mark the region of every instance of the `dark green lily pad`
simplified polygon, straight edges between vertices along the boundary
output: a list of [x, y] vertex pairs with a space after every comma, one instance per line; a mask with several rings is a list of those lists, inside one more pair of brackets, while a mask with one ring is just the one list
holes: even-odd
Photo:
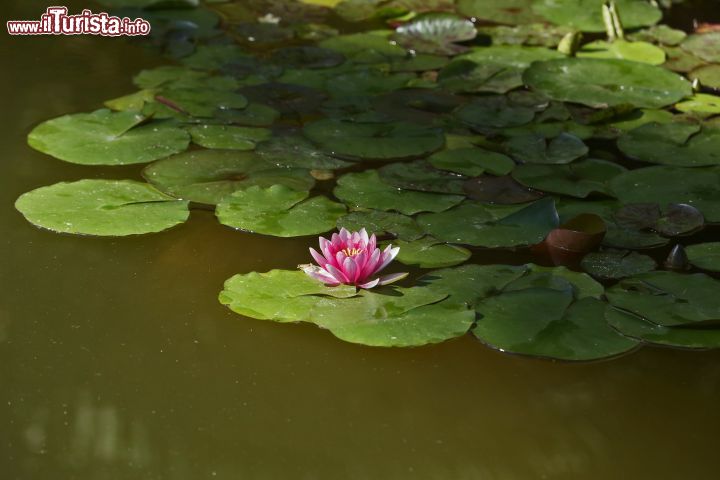
[[640, 41], [657, 43], [672, 46], [680, 44], [688, 35], [682, 30], [672, 28], [667, 25], [662, 24], [660, 25], [656, 25], [632, 33], [627, 36], [627, 38], [633, 41]]
[[668, 327], [677, 326], [695, 326], [720, 322], [720, 298], [717, 294], [720, 288], [720, 282], [704, 274], [688, 274], [665, 271], [657, 271], [640, 274], [623, 280], [606, 291], [607, 300], [614, 306], [629, 311], [646, 319], [655, 324]]
[[624, 167], [609, 161], [591, 158], [566, 165], [542, 165], [528, 164], [519, 166], [511, 173], [517, 181], [529, 187], [546, 192], [556, 193], [584, 198], [595, 192], [611, 195], [609, 183], [614, 177], [626, 171]]
[[657, 264], [651, 257], [634, 252], [613, 250], [608, 250], [600, 252], [592, 252], [583, 257], [581, 263], [582, 269], [594, 277], [603, 280], [619, 279], [651, 271], [657, 269]]
[[312, 46], [294, 46], [292, 47], [287, 47], [274, 51], [271, 56], [272, 61], [285, 67], [300, 68], [321, 69], [333, 67], [342, 64], [345, 60], [343, 55], [335, 51], [329, 49]]
[[183, 151], [187, 148], [190, 138], [189, 134], [175, 124], [164, 122], [153, 122], [142, 126], [138, 126], [146, 118], [133, 112], [112, 112], [106, 108], [87, 114], [75, 114], [62, 116], [42, 123], [30, 132], [27, 143], [35, 149], [59, 159], [72, 163], [88, 165], [123, 165], [145, 163]]
[[497, 204], [517, 204], [529, 202], [542, 198], [543, 196], [541, 192], [530, 189], [522, 185], [516, 181], [509, 175], [497, 177], [487, 175], [484, 175], [470, 179], [466, 182], [464, 188], [467, 195], [470, 199], [485, 202]]
[[341, 285], [333, 287], [326, 286], [301, 271], [272, 270], [265, 273], [252, 272], [233, 276], [225, 282], [224, 288], [219, 297], [220, 303], [227, 306], [234, 312], [251, 318], [281, 322], [287, 322], [308, 321], [311, 309], [323, 296], [346, 298], [356, 296], [356, 287], [347, 285]]
[[[585, 32], [602, 32], [606, 30], [602, 15], [602, 6], [605, 0], [537, 0], [532, 5], [533, 11], [555, 24], [569, 26]], [[629, 29], [652, 25], [658, 22], [663, 17], [660, 8], [644, 0], [615, 0], [624, 27]]]
[[455, 174], [436, 169], [425, 160], [420, 160], [408, 163], [395, 163], [387, 165], [379, 169], [379, 174], [382, 181], [400, 189], [439, 193], [456, 194], [464, 194], [463, 186], [465, 182], [466, 178]]
[[274, 185], [267, 188], [253, 186], [243, 190], [236, 191], [226, 198], [217, 206], [216, 213], [220, 223], [234, 228], [257, 233], [281, 237], [290, 237], [316, 234], [325, 232], [334, 228], [338, 219], [347, 212], [344, 205], [334, 202], [323, 196], [317, 196], [307, 199], [308, 192], [300, 192], [281, 185]]
[[652, 65], [662, 65], [665, 61], [666, 55], [664, 50], [650, 43], [639, 41], [630, 42], [618, 39], [612, 42], [602, 40], [598, 40], [585, 44], [577, 53], [577, 57], [584, 58], [594, 58], [617, 59], [646, 63]]
[[393, 246], [401, 247], [396, 260], [399, 262], [408, 265], [416, 265], [422, 268], [436, 268], [453, 266], [463, 263], [470, 258], [471, 252], [465, 248], [450, 244], [445, 243], [431, 237], [426, 237], [412, 241], [397, 240], [393, 242]]
[[514, 161], [509, 157], [501, 153], [496, 152], [477, 147], [467, 147], [441, 151], [434, 154], [428, 158], [429, 162], [438, 169], [454, 172], [462, 175], [477, 176], [487, 173], [500, 176], [509, 174], [515, 166]]
[[460, 56], [439, 72], [438, 81], [443, 88], [459, 92], [488, 92], [505, 93], [523, 85], [522, 73], [534, 62], [562, 58], [563, 55], [555, 50], [539, 47], [509, 46], [495, 46], [474, 48], [471, 52]]
[[176, 197], [195, 202], [214, 205], [219, 203], [226, 197], [238, 190], [252, 186], [269, 187], [279, 184], [301, 192], [309, 191], [315, 182], [307, 169], [297, 168], [279, 168], [251, 153], [238, 152], [223, 150], [197, 150], [173, 156], [154, 163], [146, 167], [143, 172], [144, 178], [164, 192]]
[[479, 26], [477, 29], [478, 35], [491, 37], [493, 46], [504, 45], [517, 45], [540, 46], [552, 48], [557, 47], [563, 37], [572, 31], [565, 26], [558, 26], [541, 23], [532, 23], [532, 24], [484, 26]]
[[628, 132], [618, 140], [618, 148], [631, 158], [647, 162], [673, 166], [694, 167], [716, 165], [720, 164], [720, 130], [712, 128], [701, 129], [700, 125], [692, 124], [671, 123], [665, 124], [649, 123]]
[[551, 139], [546, 138], [540, 134], [521, 135], [513, 137], [506, 142], [506, 147], [510, 155], [517, 161], [523, 163], [550, 164], [567, 164], [587, 154], [589, 150], [582, 140], [574, 135], [564, 132]]
[[388, 347], [406, 347], [437, 343], [463, 335], [468, 331], [475, 318], [475, 312], [461, 303], [446, 300], [435, 303], [447, 296], [422, 287], [398, 288], [390, 294], [364, 290], [356, 297], [345, 299], [324, 298], [318, 301], [311, 312], [311, 321], [319, 326], [330, 330], [334, 335], [343, 340], [364, 345]]
[[714, 329], [672, 328], [656, 325], [632, 313], [610, 306], [606, 307], [605, 317], [608, 324], [627, 337], [636, 339], [648, 344], [681, 348], [702, 350], [716, 348], [720, 348], [720, 329]]
[[557, 227], [559, 223], [553, 200], [549, 198], [537, 201], [525, 207], [493, 205], [474, 202], [467, 202], [445, 212], [419, 215], [417, 222], [428, 233], [438, 239], [450, 243], [455, 243], [492, 248], [504, 247], [506, 248], [539, 244], [551, 230]]
[[715, 89], [720, 89], [720, 64], [714, 64], [702, 66], [691, 71], [688, 76], [692, 80], [697, 79], [702, 86], [709, 87]]
[[689, 261], [691, 263], [695, 266], [702, 269], [715, 272], [720, 272], [720, 242], [709, 242], [707, 243], [696, 244], [685, 247], [685, 251]]
[[241, 110], [235, 109], [219, 110], [214, 117], [221, 121], [238, 125], [257, 127], [264, 127], [272, 125], [280, 116], [280, 112], [268, 106], [257, 103], [249, 103], [247, 107]]
[[626, 104], [630, 104], [643, 108], [658, 108], [672, 104], [692, 94], [692, 88], [687, 80], [661, 67], [623, 60], [567, 58], [536, 63], [526, 70], [523, 76], [525, 83], [536, 90], [555, 100], [579, 103], [596, 108]]
[[384, 63], [389, 62], [395, 59], [406, 57], [407, 51], [403, 48], [392, 43], [389, 38], [390, 32], [369, 32], [341, 35], [329, 38], [318, 43], [319, 47], [329, 49], [340, 53], [349, 59], [356, 63]]
[[457, 9], [459, 13], [468, 17], [473, 17], [498, 23], [513, 24], [522, 24], [543, 21], [542, 17], [533, 12], [531, 8], [534, 0], [458, 0], [457, 5]]
[[337, 156], [356, 159], [379, 160], [399, 159], [420, 156], [430, 153], [442, 147], [444, 143], [443, 130], [419, 126], [404, 122], [384, 123], [357, 123], [331, 119], [325, 119], [307, 124], [304, 128], [303, 132], [306, 137], [320, 146], [324, 151]]
[[265, 160], [278, 166], [291, 168], [324, 169], [330, 170], [350, 167], [354, 163], [331, 157], [321, 152], [311, 143], [303, 137], [299, 135], [288, 135], [284, 136], [273, 137], [269, 140], [258, 144], [255, 153]]
[[479, 97], [473, 101], [461, 107], [455, 114], [458, 119], [474, 127], [488, 127], [499, 128], [519, 126], [529, 123], [535, 116], [533, 109], [522, 106], [512, 105], [505, 96], [497, 95]]
[[142, 89], [154, 89], [170, 87], [177, 88], [207, 88], [215, 90], [233, 90], [239, 87], [239, 82], [234, 78], [227, 76], [214, 76], [207, 71], [194, 70], [188, 67], [172, 65], [166, 65], [155, 68], [143, 70], [133, 78], [133, 83]]
[[423, 276], [418, 280], [418, 284], [434, 291], [450, 296], [450, 300], [466, 304], [473, 308], [479, 300], [503, 289], [506, 285], [523, 276], [529, 271], [528, 266], [490, 265], [465, 264], [459, 267], [442, 269], [431, 272]]
[[337, 228], [345, 228], [350, 231], [358, 231], [364, 227], [370, 233], [381, 235], [385, 233], [407, 241], [412, 241], [421, 238], [425, 233], [412, 217], [399, 213], [374, 210], [369, 210], [365, 211], [358, 211], [352, 212], [338, 219]]
[[685, 39], [681, 44], [681, 48], [693, 54], [703, 60], [715, 63], [720, 62], [720, 32], [711, 32], [707, 33], [693, 34]]
[[720, 223], [720, 191], [717, 187], [720, 183], [720, 170], [716, 167], [687, 169], [679, 167], [659, 166], [654, 166], [628, 171], [616, 177], [611, 181], [611, 189], [616, 197], [624, 203], [656, 203], [662, 205], [673, 203], [690, 205], [701, 211], [708, 223]]
[[39, 227], [62, 233], [104, 236], [123, 236], [159, 232], [185, 222], [189, 218], [188, 203], [165, 195], [148, 184], [129, 180], [82, 180], [70, 183], [62, 183], [40, 188], [24, 194], [16, 201], [15, 206], [29, 222]]
[[429, 13], [418, 15], [408, 22], [399, 26], [396, 30], [393, 39], [402, 46], [416, 52], [443, 55], [456, 55], [468, 49], [455, 43], [474, 39], [477, 33], [473, 22], [455, 14], [438, 12], [440, 13]]
[[593, 298], [585, 298], [574, 302], [572, 292], [545, 288], [529, 288], [521, 290], [507, 292], [483, 300], [475, 307], [481, 315], [472, 333], [484, 343], [496, 349], [507, 352], [570, 361], [587, 361], [613, 357], [632, 350], [637, 346], [637, 342], [621, 335], [607, 325], [604, 317], [605, 303]]
[[363, 172], [346, 174], [339, 178], [334, 193], [337, 198], [354, 208], [369, 208], [388, 211], [394, 210], [407, 215], [412, 215], [419, 212], [439, 212], [447, 209], [461, 202], [464, 197], [460, 195], [447, 195], [399, 189], [383, 182], [377, 170], [368, 170]]
[[209, 149], [253, 150], [258, 142], [269, 139], [271, 134], [270, 129], [251, 127], [245, 127], [221, 125], [206, 125], [195, 125], [188, 129], [194, 143]]
[[155, 98], [155, 102], [146, 105], [142, 112], [159, 118], [175, 117], [177, 113], [194, 117], [207, 118], [213, 117], [220, 110], [245, 108], [248, 104], [246, 97], [233, 91], [192, 88], [168, 88], [161, 91]]
[[663, 67], [676, 72], [689, 72], [705, 64], [703, 60], [695, 56], [689, 52], [679, 47], [675, 47], [663, 46], [667, 56], [666, 61], [663, 65]]

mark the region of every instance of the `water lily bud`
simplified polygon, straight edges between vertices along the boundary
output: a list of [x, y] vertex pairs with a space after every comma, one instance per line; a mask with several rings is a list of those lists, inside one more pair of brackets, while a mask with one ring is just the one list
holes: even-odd
[[672, 270], [685, 270], [689, 268], [689, 261], [683, 246], [677, 243], [673, 248], [666, 259], [664, 263], [665, 267]]

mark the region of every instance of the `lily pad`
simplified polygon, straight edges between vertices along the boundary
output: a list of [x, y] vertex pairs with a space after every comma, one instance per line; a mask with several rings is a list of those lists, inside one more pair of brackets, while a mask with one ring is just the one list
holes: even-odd
[[396, 260], [407, 265], [416, 265], [422, 268], [434, 268], [447, 267], [463, 263], [470, 258], [471, 252], [465, 248], [450, 244], [445, 243], [431, 237], [426, 237], [412, 241], [397, 240], [393, 242], [394, 246], [401, 247]]
[[537, 201], [525, 207], [511, 206], [489, 205], [476, 202], [466, 202], [446, 212], [419, 215], [417, 222], [428, 233], [438, 239], [450, 243], [455, 243], [492, 248], [534, 245], [542, 242], [549, 232], [558, 226], [558, 216], [552, 199], [548, 198]]
[[402, 46], [420, 53], [425, 53], [443, 55], [456, 55], [468, 49], [464, 46], [459, 45], [455, 43], [474, 39], [477, 33], [473, 22], [455, 14], [438, 12], [440, 13], [428, 13], [419, 15], [408, 22], [399, 26], [393, 36], [394, 40]]
[[709, 87], [717, 90], [720, 89], [720, 64], [714, 64], [702, 66], [691, 71], [688, 76], [692, 80], [698, 79], [702, 86]]
[[441, 301], [446, 295], [435, 293], [424, 287], [415, 287], [407, 289], [398, 288], [390, 294], [363, 290], [359, 296], [347, 299], [322, 298], [311, 311], [311, 321], [319, 326], [330, 330], [334, 335], [343, 340], [364, 345], [388, 347], [400, 347], [417, 346], [440, 342], [463, 335], [468, 331], [475, 318], [475, 312], [459, 302]]
[[188, 128], [194, 143], [209, 149], [253, 150], [258, 142], [269, 139], [271, 134], [270, 130], [263, 128], [230, 126], [224, 125], [199, 125]]
[[290, 237], [316, 234], [325, 232], [334, 228], [338, 219], [347, 212], [344, 205], [333, 202], [323, 196], [317, 196], [307, 199], [308, 193], [293, 190], [283, 185], [274, 185], [267, 188], [256, 186], [234, 192], [217, 205], [216, 214], [220, 223], [234, 228], [257, 233], [281, 237]]
[[720, 62], [720, 32], [711, 32], [705, 33], [693, 34], [687, 37], [681, 44], [681, 48], [706, 61], [715, 63]]
[[265, 160], [282, 167], [292, 167], [314, 169], [327, 169], [329, 170], [350, 167], [354, 163], [335, 158], [318, 151], [316, 147], [302, 136], [296, 135], [287, 135], [283, 136], [273, 137], [268, 141], [260, 143], [256, 148], [255, 153]]
[[643, 108], [658, 108], [672, 104], [692, 94], [692, 88], [687, 80], [661, 67], [623, 60], [581, 58], [566, 58], [536, 63], [526, 70], [523, 76], [525, 83], [536, 90], [555, 100], [579, 103], [596, 108], [626, 104], [630, 104]]
[[369, 232], [380, 235], [384, 233], [389, 234], [406, 241], [411, 241], [419, 239], [425, 234], [423, 230], [415, 221], [412, 217], [398, 213], [375, 210], [368, 210], [366, 211], [358, 211], [352, 212], [338, 219], [337, 225], [338, 229], [343, 227], [350, 231], [358, 231], [364, 227]]
[[720, 242], [710, 242], [698, 244], [690, 245], [685, 248], [685, 251], [689, 261], [695, 266], [702, 269], [714, 272], [720, 272]]
[[425, 160], [419, 160], [408, 163], [395, 163], [387, 165], [379, 169], [380, 178], [385, 182], [399, 189], [452, 194], [464, 194], [463, 186], [466, 179], [461, 176], [440, 170], [436, 169]]
[[337, 198], [354, 208], [369, 208], [388, 211], [394, 210], [407, 215], [412, 215], [419, 212], [439, 212], [447, 209], [461, 202], [464, 197], [460, 195], [447, 195], [399, 189], [383, 182], [377, 170], [368, 170], [363, 172], [346, 174], [339, 178], [334, 193]]
[[458, 119], [474, 127], [488, 127], [499, 128], [519, 126], [529, 123], [535, 116], [533, 109], [522, 106], [512, 105], [505, 96], [496, 95], [479, 97], [473, 101], [461, 107], [455, 114]]
[[317, 46], [338, 52], [346, 57], [356, 63], [385, 63], [399, 58], [403, 58], [407, 56], [407, 52], [404, 48], [392, 43], [388, 37], [391, 32], [364, 32], [335, 36], [319, 42]]
[[478, 301], [501, 290], [508, 284], [528, 273], [530, 269], [526, 266], [496, 265], [487, 265], [468, 264], [453, 268], [447, 268], [431, 272], [419, 278], [418, 285], [449, 296], [452, 301], [464, 303], [474, 308]]
[[627, 337], [636, 339], [648, 344], [681, 348], [702, 350], [716, 348], [720, 348], [720, 329], [670, 328], [654, 324], [637, 315], [611, 306], [606, 307], [605, 317], [608, 324]]
[[521, 24], [537, 22], [543, 20], [540, 16], [533, 12], [531, 8], [534, 0], [458, 0], [457, 5], [457, 9], [460, 14], [467, 16], [498, 23], [513, 24]]
[[587, 154], [589, 150], [582, 140], [574, 135], [564, 132], [549, 140], [540, 134], [519, 135], [512, 138], [506, 142], [506, 147], [510, 155], [517, 161], [523, 163], [550, 164], [567, 164]]
[[657, 271], [640, 274], [623, 280], [606, 291], [607, 298], [612, 305], [640, 316], [655, 324], [668, 327], [679, 326], [697, 326], [720, 322], [720, 298], [717, 294], [720, 282], [704, 274], [688, 274], [665, 271]]
[[664, 50], [649, 43], [640, 41], [630, 42], [618, 39], [612, 42], [598, 40], [585, 44], [577, 53], [577, 57], [584, 58], [601, 58], [626, 60], [650, 64], [651, 65], [662, 65], [665, 61], [666, 55]]
[[143, 177], [163, 192], [176, 197], [195, 202], [214, 205], [219, 203], [235, 191], [252, 186], [269, 187], [279, 184], [301, 192], [310, 190], [315, 182], [307, 169], [297, 168], [279, 168], [251, 153], [237, 152], [225, 150], [195, 150], [164, 159], [147, 166], [143, 172]]
[[421, 156], [442, 148], [444, 141], [443, 130], [419, 126], [404, 122], [382, 123], [357, 123], [331, 119], [324, 119], [305, 125], [303, 132], [305, 136], [318, 145], [325, 151], [333, 155], [355, 159], [380, 160], [400, 159]]
[[571, 361], [587, 361], [613, 357], [632, 350], [637, 346], [637, 342], [621, 335], [607, 325], [604, 317], [605, 303], [593, 298], [585, 298], [574, 302], [572, 292], [545, 288], [529, 288], [521, 290], [507, 292], [483, 300], [475, 307], [481, 315], [472, 333], [484, 343], [496, 349], [506, 352]]
[[505, 45], [517, 45], [540, 46], [552, 48], [556, 48], [564, 36], [571, 32], [571, 29], [563, 26], [556, 26], [543, 23], [533, 23], [529, 24], [514, 25], [478, 26], [477, 31], [479, 36], [489, 36], [492, 40], [492, 46]]
[[30, 132], [27, 143], [35, 149], [59, 159], [72, 163], [88, 165], [123, 165], [145, 163], [183, 151], [188, 147], [190, 135], [175, 124], [166, 122], [154, 122], [139, 126], [146, 118], [134, 112], [112, 112], [106, 108], [91, 113], [65, 115], [42, 123]]
[[717, 187], [720, 183], [720, 170], [716, 167], [691, 169], [678, 167], [654, 166], [629, 171], [615, 177], [611, 182], [611, 188], [615, 196], [625, 203], [645, 203], [649, 202], [664, 205], [672, 203], [688, 204], [700, 210], [708, 223], [720, 223], [720, 191]]
[[[532, 6], [533, 11], [555, 24], [569, 26], [585, 32], [601, 32], [605, 31], [602, 13], [602, 6], [605, 0], [536, 0]], [[644, 0], [615, 0], [616, 4], [621, 16], [623, 26], [628, 29], [652, 25], [658, 22], [662, 17], [662, 12], [658, 7]]]
[[147, 184], [129, 180], [82, 180], [70, 183], [62, 183], [40, 188], [24, 194], [17, 200], [15, 206], [29, 222], [39, 227], [62, 233], [104, 236], [123, 236], [159, 232], [185, 222], [189, 218], [188, 203], [165, 195]]
[[582, 260], [581, 265], [583, 269], [594, 277], [603, 280], [619, 279], [651, 271], [657, 269], [657, 263], [650, 257], [636, 252], [612, 250], [607, 250], [600, 252], [593, 252], [586, 255]]
[[142, 112], [148, 115], [153, 115], [158, 118], [165, 118], [177, 116], [177, 114], [188, 115], [193, 117], [208, 118], [212, 117], [220, 110], [245, 108], [248, 104], [246, 97], [233, 91], [193, 88], [167, 88], [156, 95], [154, 103], [147, 104]]
[[629, 157], [646, 162], [667, 165], [687, 167], [700, 167], [720, 164], [720, 129], [710, 128], [702, 128], [695, 124], [667, 123], [668, 124], [649, 123], [628, 132], [618, 140], [618, 148]]
[[704, 114], [716, 114], [720, 113], [720, 96], [698, 93], [684, 101], [676, 104], [675, 107], [679, 112], [694, 112]]
[[580, 198], [584, 198], [595, 192], [611, 195], [609, 184], [613, 178], [627, 170], [623, 167], [613, 162], [592, 158], [565, 165], [543, 165], [529, 164], [518, 166], [512, 173], [513, 177], [522, 184], [532, 188], [546, 192], [562, 194]]
[[287, 47], [274, 51], [271, 57], [272, 61], [281, 65], [294, 68], [302, 68], [321, 69], [333, 67], [342, 64], [345, 60], [343, 55], [335, 51], [329, 49], [312, 46], [295, 46], [291, 47]]
[[490, 174], [500, 176], [509, 174], [515, 166], [514, 161], [509, 157], [501, 153], [496, 152], [477, 147], [467, 147], [441, 151], [434, 154], [428, 158], [429, 162], [438, 169], [454, 172], [462, 175], [475, 176], [479, 176], [486, 172]]
[[667, 25], [662, 24], [660, 25], [654, 25], [648, 28], [640, 30], [628, 35], [629, 40], [658, 43], [666, 45], [673, 46], [680, 44], [688, 35], [682, 30], [672, 28]]
[[234, 312], [251, 318], [281, 322], [309, 321], [310, 312], [314, 305], [324, 296], [343, 298], [351, 297], [356, 295], [356, 287], [347, 285], [341, 285], [333, 287], [326, 286], [300, 271], [272, 270], [265, 273], [251, 272], [247, 274], [239, 274], [232, 277], [225, 282], [224, 288], [219, 297], [220, 303], [226, 305]]

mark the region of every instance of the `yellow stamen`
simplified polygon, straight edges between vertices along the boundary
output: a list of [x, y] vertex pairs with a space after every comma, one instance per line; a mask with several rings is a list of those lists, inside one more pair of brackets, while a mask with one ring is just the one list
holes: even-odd
[[359, 254], [363, 252], [363, 249], [354, 248], [350, 249], [351, 248], [346, 248], [341, 251], [348, 257], [352, 257]]

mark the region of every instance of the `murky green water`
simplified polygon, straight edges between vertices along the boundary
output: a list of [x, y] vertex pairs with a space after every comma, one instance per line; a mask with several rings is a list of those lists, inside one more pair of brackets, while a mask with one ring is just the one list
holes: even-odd
[[[280, 325], [240, 318], [216, 302], [223, 281], [234, 273], [293, 267], [306, 257], [307, 242], [243, 234], [219, 225], [209, 213], [194, 211], [190, 222], [159, 235], [117, 239], [65, 237], [33, 228], [12, 207], [18, 195], [38, 186], [88, 177], [139, 178], [139, 168], [87, 168], [60, 162], [27, 148], [24, 137], [33, 125], [52, 116], [95, 109], [103, 100], [132, 91], [129, 75], [160, 60], [120, 39], [82, 37], [1, 37], [3, 114], [0, 120], [3, 171], [0, 186], [0, 479], [55, 479], [444, 479], [717, 479], [717, 435], [720, 430], [720, 352], [696, 353], [650, 348], [609, 363], [572, 365], [514, 357], [482, 348], [469, 336], [437, 346], [412, 349], [374, 349], [339, 342], [328, 333], [307, 325]], [[4, 19], [34, 18], [48, 5], [34, 1], [2, 3]]]

